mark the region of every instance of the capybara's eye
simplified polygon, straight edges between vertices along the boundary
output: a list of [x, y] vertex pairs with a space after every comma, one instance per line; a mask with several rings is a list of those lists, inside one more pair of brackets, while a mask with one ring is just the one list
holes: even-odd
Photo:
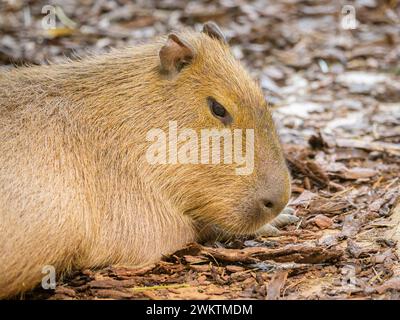
[[226, 109], [220, 104], [214, 100], [212, 101], [211, 102], [211, 107], [213, 114], [219, 117], [225, 117], [226, 113]]
[[213, 115], [221, 120], [224, 124], [228, 124], [229, 123], [233, 120], [232, 119], [225, 107], [223, 106], [213, 98], [209, 97], [207, 98], [208, 104]]

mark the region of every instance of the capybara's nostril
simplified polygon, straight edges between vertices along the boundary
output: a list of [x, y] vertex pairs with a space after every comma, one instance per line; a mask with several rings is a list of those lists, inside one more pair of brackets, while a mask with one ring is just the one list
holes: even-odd
[[274, 206], [273, 202], [267, 199], [264, 199], [263, 198], [262, 203], [265, 208], [272, 209]]

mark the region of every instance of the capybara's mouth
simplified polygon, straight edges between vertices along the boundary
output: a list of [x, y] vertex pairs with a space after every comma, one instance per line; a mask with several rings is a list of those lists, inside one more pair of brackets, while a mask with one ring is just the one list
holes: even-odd
[[231, 238], [243, 236], [247, 236], [255, 234], [261, 227], [268, 223], [268, 221], [259, 222], [251, 221], [253, 222], [248, 221], [245, 223], [216, 223], [212, 224], [211, 228], [212, 228], [214, 233], [219, 237], [227, 238]]
[[212, 234], [218, 238], [220, 237], [227, 238], [238, 236], [245, 236], [253, 234], [265, 224], [272, 220], [260, 215], [256, 216], [251, 216], [244, 213], [242, 214], [233, 213], [230, 215], [222, 218], [208, 217], [196, 213], [197, 210], [188, 210], [184, 214], [192, 217], [195, 223], [198, 232], [202, 234]]

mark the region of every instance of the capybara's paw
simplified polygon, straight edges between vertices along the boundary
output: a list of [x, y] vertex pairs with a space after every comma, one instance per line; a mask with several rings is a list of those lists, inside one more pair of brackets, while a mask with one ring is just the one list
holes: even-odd
[[271, 225], [277, 228], [281, 228], [287, 225], [293, 224], [299, 221], [299, 219], [298, 217], [294, 215], [294, 209], [287, 207], [277, 216], [277, 217], [270, 222]]
[[269, 223], [260, 228], [256, 233], [256, 235], [269, 236], [277, 236], [281, 233], [280, 232], [278, 228], [281, 228], [287, 225], [293, 224], [299, 221], [298, 217], [294, 215], [294, 210], [291, 208], [287, 207], [274, 219]]
[[254, 233], [258, 236], [264, 236], [269, 237], [278, 236], [280, 235], [280, 231], [275, 227], [268, 223], [269, 224], [266, 224], [256, 231], [258, 232]]

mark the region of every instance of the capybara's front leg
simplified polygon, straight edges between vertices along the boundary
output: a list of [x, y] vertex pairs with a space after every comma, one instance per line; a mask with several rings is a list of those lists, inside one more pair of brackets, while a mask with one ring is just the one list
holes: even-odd
[[261, 227], [256, 233], [256, 235], [269, 236], [278, 236], [280, 233], [279, 228], [281, 228], [287, 225], [293, 224], [299, 221], [298, 217], [294, 215], [294, 211], [292, 208], [286, 207], [278, 216], [269, 223]]

